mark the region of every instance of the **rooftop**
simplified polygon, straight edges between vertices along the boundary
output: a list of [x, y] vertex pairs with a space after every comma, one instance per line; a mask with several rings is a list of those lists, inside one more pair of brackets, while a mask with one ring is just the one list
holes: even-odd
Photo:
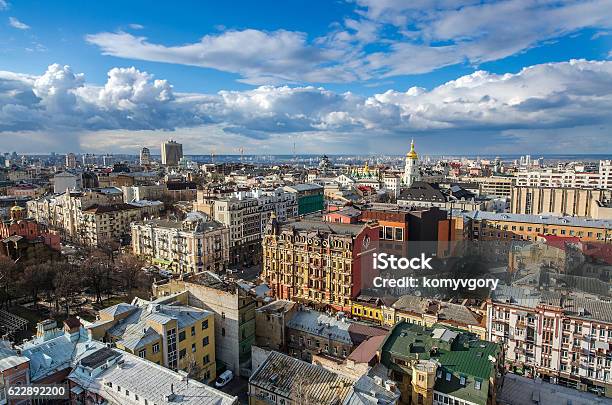
[[308, 403], [323, 405], [331, 405], [344, 400], [349, 394], [353, 385], [353, 381], [321, 367], [273, 351], [249, 379], [249, 384], [284, 397], [293, 399], [302, 398]]
[[584, 319], [591, 319], [608, 322], [612, 322], [612, 302], [601, 299], [594, 299], [590, 295], [582, 293], [574, 293], [564, 294], [560, 292], [552, 291], [541, 291], [528, 287], [509, 286], [505, 285], [499, 285], [497, 289], [492, 293], [492, 299], [497, 302], [515, 305], [530, 308], [534, 308], [542, 304], [561, 307], [566, 315]]
[[465, 216], [474, 220], [503, 221], [525, 223], [532, 223], [545, 225], [568, 226], [599, 228], [612, 230], [612, 220], [593, 219], [582, 217], [559, 216], [547, 215], [518, 214], [506, 213], [499, 213], [484, 211], [473, 211], [464, 213]]
[[145, 398], [149, 404], [163, 405], [168, 404], [203, 405], [227, 405], [237, 403], [237, 398], [208, 386], [193, 379], [187, 379], [181, 374], [134, 355], [114, 349], [104, 347], [81, 360], [79, 366], [90, 367], [91, 357], [103, 361], [116, 359], [113, 364], [91, 375], [82, 367], [75, 368], [70, 374], [68, 378], [86, 390], [100, 395], [110, 403], [133, 404], [142, 404]]
[[298, 231], [308, 231], [319, 232], [343, 235], [349, 235], [356, 236], [361, 232], [364, 226], [363, 224], [352, 224], [334, 223], [311, 220], [290, 220], [282, 224], [282, 229], [291, 228]]
[[[495, 372], [495, 362], [500, 352], [500, 347], [493, 343], [480, 340], [471, 334], [439, 326], [430, 328], [403, 322], [396, 325], [382, 346], [382, 363], [386, 366], [399, 372], [412, 373], [411, 361], [437, 367], [437, 376], [434, 389], [439, 392], [449, 394], [464, 400], [479, 404], [487, 404], [489, 379]], [[405, 367], [392, 360], [397, 357], [409, 362]], [[480, 383], [480, 389], [476, 388], [476, 382]], [[461, 378], [465, 379], [464, 385], [460, 383]]]

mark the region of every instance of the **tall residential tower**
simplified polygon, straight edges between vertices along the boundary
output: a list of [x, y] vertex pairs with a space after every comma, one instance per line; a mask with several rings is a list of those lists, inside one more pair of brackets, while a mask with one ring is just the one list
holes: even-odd
[[173, 166], [179, 165], [178, 164], [183, 155], [183, 151], [182, 144], [178, 143], [173, 140], [169, 140], [161, 144], [161, 155], [162, 165]]

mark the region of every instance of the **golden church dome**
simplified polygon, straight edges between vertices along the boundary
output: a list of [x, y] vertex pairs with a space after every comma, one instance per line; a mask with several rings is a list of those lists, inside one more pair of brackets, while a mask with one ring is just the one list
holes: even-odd
[[415, 150], [414, 145], [414, 140], [412, 140], [411, 143], [411, 148], [409, 152], [408, 152], [406, 156], [411, 159], [418, 159], [418, 155]]

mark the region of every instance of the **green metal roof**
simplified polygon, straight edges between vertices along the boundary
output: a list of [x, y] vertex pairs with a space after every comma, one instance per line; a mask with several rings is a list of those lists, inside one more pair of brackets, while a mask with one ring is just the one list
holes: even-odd
[[[480, 340], [474, 334], [440, 325], [435, 325], [430, 328], [404, 322], [396, 325], [381, 347], [381, 362], [389, 368], [405, 373], [411, 373], [411, 366], [398, 364], [392, 361], [393, 357], [407, 361], [414, 360], [433, 360], [438, 362], [440, 366], [436, 372], [441, 376], [436, 379], [435, 390], [436, 391], [479, 404], [486, 404], [489, 387], [489, 380], [495, 373], [495, 363], [490, 360], [489, 355], [497, 360], [501, 349], [497, 344]], [[451, 373], [451, 380], [447, 382], [446, 377], [447, 372]], [[460, 380], [462, 376], [466, 379], [465, 385], [461, 385]], [[476, 380], [480, 382], [481, 388], [476, 390]]]

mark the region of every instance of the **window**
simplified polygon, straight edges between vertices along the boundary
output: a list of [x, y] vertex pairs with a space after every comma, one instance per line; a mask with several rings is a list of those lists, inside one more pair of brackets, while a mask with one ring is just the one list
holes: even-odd
[[401, 228], [395, 228], [395, 239], [399, 241], [402, 241], [403, 239], [403, 229]]
[[179, 358], [182, 359], [186, 356], [186, 349], [181, 349], [179, 353]]
[[191, 329], [191, 336], [195, 336], [195, 326], [192, 326]]
[[205, 355], [203, 358], [203, 362], [205, 365], [209, 363], [210, 363], [210, 359], [209, 355]]
[[186, 336], [186, 335], [185, 331], [181, 331], [180, 333], [179, 331], [179, 342], [185, 340]]
[[225, 328], [222, 328], [221, 332], [222, 336], [225, 336]]
[[207, 329], [209, 325], [208, 320], [206, 320], [202, 322], [202, 330], [203, 330]]
[[192, 353], [196, 351], [196, 344], [194, 343], [192, 343], [192, 345], [191, 349]]
[[451, 381], [451, 374], [452, 373], [448, 372], [446, 374], [446, 381]]
[[146, 349], [145, 349], [138, 351], [138, 356], [142, 358], [146, 358]]
[[207, 336], [203, 338], [202, 343], [203, 346], [207, 346], [209, 343], [209, 337]]
[[477, 379], [476, 381], [475, 379], [475, 388], [476, 390], [480, 390], [481, 388], [481, 383], [482, 381]]
[[466, 381], [466, 377], [464, 376], [460, 376], [460, 385], [465, 386]]
[[159, 343], [155, 343], [152, 347], [153, 354], [154, 353], [158, 353], [159, 351]]

